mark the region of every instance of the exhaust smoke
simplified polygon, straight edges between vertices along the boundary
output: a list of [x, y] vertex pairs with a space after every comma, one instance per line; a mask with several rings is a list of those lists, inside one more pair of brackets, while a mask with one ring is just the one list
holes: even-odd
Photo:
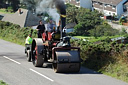
[[59, 21], [60, 17], [59, 13], [56, 11], [59, 10], [60, 12], [60, 13], [65, 15], [66, 13], [65, 8], [66, 10], [66, 7], [64, 3], [64, 0], [43, 0], [39, 3], [38, 4], [38, 5], [36, 9], [36, 13], [43, 13], [41, 12], [45, 13], [50, 14], [48, 15], [52, 17], [55, 22], [56, 20], [56, 25], [58, 26]]
[[59, 9], [60, 14], [66, 15], [66, 7], [64, 3], [66, 1], [62, 0], [21, 0], [21, 2], [26, 3], [29, 9], [30, 8], [33, 9], [31, 8], [36, 8], [36, 13], [38, 14], [45, 13], [50, 14], [48, 15], [52, 17], [55, 22], [56, 20], [56, 25], [58, 25], [60, 17], [59, 13], [57, 12]]

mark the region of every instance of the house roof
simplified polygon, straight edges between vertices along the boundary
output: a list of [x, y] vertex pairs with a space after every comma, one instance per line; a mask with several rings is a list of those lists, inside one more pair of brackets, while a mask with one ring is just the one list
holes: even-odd
[[117, 5], [123, 0], [93, 0], [91, 1], [96, 1], [108, 4]]
[[7, 14], [3, 17], [2, 21], [6, 21], [16, 24], [20, 25], [22, 27], [30, 27], [36, 25], [38, 25], [38, 23], [40, 19], [35, 15], [34, 15], [29, 11], [25, 9], [21, 9], [21, 13], [20, 15], [18, 10], [16, 13], [12, 14]]

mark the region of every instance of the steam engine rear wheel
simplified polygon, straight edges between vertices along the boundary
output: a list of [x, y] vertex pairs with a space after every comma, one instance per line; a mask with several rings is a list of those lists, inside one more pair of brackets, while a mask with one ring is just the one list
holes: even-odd
[[42, 39], [35, 39], [34, 41], [33, 39], [32, 46], [32, 61], [34, 66], [37, 67], [42, 67], [42, 66], [44, 62], [43, 53], [42, 54], [43, 46], [42, 42], [43, 44]]

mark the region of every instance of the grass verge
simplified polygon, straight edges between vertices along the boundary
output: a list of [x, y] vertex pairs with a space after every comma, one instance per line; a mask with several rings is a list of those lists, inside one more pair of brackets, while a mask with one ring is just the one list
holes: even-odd
[[102, 41], [101, 43], [95, 44], [91, 42], [87, 41], [78, 40], [75, 40], [71, 41], [73, 46], [80, 47], [81, 51], [80, 55], [83, 60], [82, 64], [84, 64], [82, 65], [88, 68], [96, 71], [110, 76], [124, 81], [127, 82], [128, 82], [128, 71], [127, 73], [128, 69], [128, 44], [119, 43], [113, 42], [108, 42]]
[[1, 80], [0, 81], [0, 85], [9, 85], [7, 84]]
[[88, 36], [72, 36], [79, 39], [85, 39], [90, 41], [91, 42], [95, 42], [106, 39], [107, 38], [111, 38], [109, 39], [120, 37], [124, 36], [125, 35], [118, 35], [114, 36], [105, 36], [94, 38], [96, 37]]
[[0, 9], [0, 13], [7, 14], [13, 14], [13, 12], [7, 12], [6, 9]]

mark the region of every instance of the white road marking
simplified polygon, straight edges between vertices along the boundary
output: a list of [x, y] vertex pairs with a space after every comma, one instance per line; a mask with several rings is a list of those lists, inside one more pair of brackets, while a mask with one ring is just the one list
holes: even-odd
[[8, 57], [4, 56], [3, 57], [5, 58], [18, 64], [22, 64]]
[[30, 70], [34, 72], [43, 77], [53, 82], [55, 81], [42, 74], [30, 68]]

